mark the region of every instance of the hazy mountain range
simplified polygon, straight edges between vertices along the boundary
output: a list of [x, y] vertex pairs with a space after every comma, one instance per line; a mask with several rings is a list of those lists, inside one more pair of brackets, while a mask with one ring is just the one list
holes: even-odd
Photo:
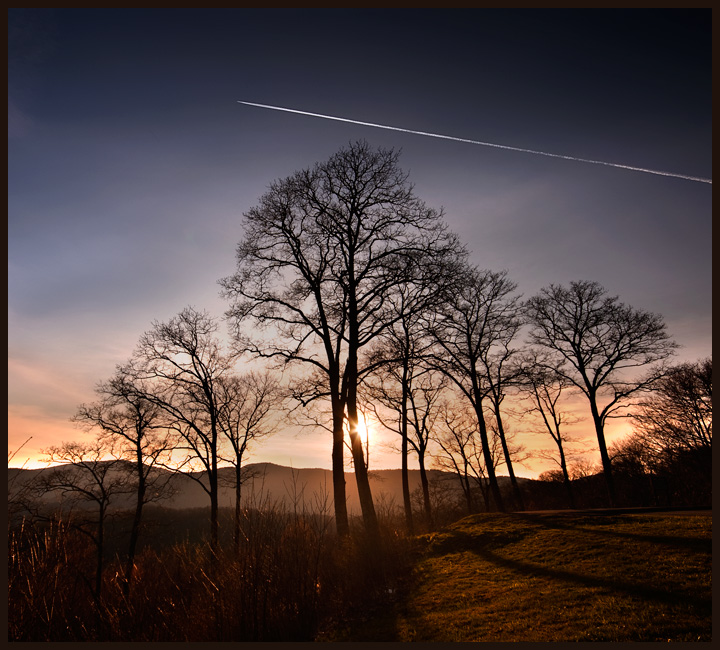
[[[243, 468], [243, 505], [279, 504], [286, 507], [333, 513], [333, 494], [332, 471], [320, 468], [292, 468], [269, 463], [254, 463]], [[209, 506], [209, 497], [196, 479], [204, 479], [204, 473], [187, 474], [158, 468], [153, 470], [152, 478], [168, 485], [174, 495], [157, 503], [166, 507], [178, 509]], [[377, 508], [401, 507], [403, 503], [401, 469], [370, 470], [370, 483]], [[55, 466], [42, 469], [8, 468], [8, 489], [10, 498], [25, 486], [66, 466]], [[433, 490], [442, 497], [455, 501], [461, 497], [460, 485], [454, 474], [437, 470], [428, 470], [428, 476]], [[234, 507], [234, 467], [220, 469], [220, 507]], [[348, 510], [350, 514], [361, 514], [355, 477], [351, 470], [345, 474]], [[111, 508], [129, 508], [133, 503], [133, 493], [115, 495], [111, 500]], [[421, 484], [419, 470], [409, 470], [410, 493], [415, 492], [418, 500]], [[49, 505], [60, 500], [60, 493], [44, 493], [40, 499]], [[509, 480], [505, 477], [498, 477], [502, 487]]]

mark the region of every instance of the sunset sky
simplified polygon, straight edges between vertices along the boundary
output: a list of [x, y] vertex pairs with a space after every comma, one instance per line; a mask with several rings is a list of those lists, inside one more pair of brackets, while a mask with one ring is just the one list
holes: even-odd
[[[228, 305], [219, 297], [217, 281], [233, 272], [242, 214], [254, 205], [272, 181], [324, 160], [354, 139], [403, 150], [400, 161], [424, 202], [440, 209], [482, 268], [507, 271], [525, 297], [550, 283], [595, 279], [629, 305], [662, 314], [680, 347], [678, 362], [711, 355], [711, 184], [239, 105], [240, 100], [515, 147], [711, 179], [711, 10], [439, 10], [277, 9], [273, 10], [11, 9], [9, 13], [8, 184], [9, 451], [33, 436], [12, 463], [33, 465], [43, 447], [84, 436], [69, 420], [80, 403], [94, 400], [93, 387], [129, 357], [140, 335], [156, 320], [167, 320], [189, 304], [220, 317]], [[277, 435], [254, 449], [250, 461], [265, 460], [298, 467], [330, 467], [330, 436], [322, 431], [314, 435]], [[375, 468], [399, 466], [397, 456], [377, 452]]]

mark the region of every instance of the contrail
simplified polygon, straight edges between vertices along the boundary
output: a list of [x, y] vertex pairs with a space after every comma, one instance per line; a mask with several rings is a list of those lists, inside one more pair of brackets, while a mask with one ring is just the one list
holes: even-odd
[[553, 153], [456, 137], [420, 131], [339, 117], [280, 107], [238, 100], [238, 103], [250, 106], [298, 114], [383, 129], [437, 138], [514, 151], [586, 163], [608, 166], [627, 170], [677, 178], [703, 183], [712, 184], [711, 179], [638, 167]]

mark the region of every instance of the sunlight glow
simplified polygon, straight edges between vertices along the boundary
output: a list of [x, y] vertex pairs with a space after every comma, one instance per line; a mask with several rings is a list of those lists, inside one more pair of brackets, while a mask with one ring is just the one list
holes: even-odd
[[369, 428], [365, 418], [363, 414], [360, 414], [358, 420], [358, 426], [357, 424], [358, 433], [362, 441], [364, 448], [368, 442]]

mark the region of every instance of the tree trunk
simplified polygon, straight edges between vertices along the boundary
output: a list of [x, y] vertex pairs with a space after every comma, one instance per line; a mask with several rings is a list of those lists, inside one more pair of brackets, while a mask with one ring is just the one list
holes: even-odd
[[424, 449], [418, 456], [423, 497], [424, 508], [425, 512], [428, 529], [431, 529], [433, 524], [432, 508], [430, 499], [429, 488], [429, 483], [424, 461]]
[[380, 539], [379, 525], [373, 502], [367, 469], [365, 463], [364, 453], [361, 439], [357, 431], [357, 425], [358, 419], [355, 399], [351, 397], [348, 401], [348, 416], [351, 445], [359, 498], [365, 527], [371, 543], [378, 548]]
[[575, 509], [575, 503], [566, 460], [559, 431], [558, 432], [558, 439], [557, 439], [560, 457], [560, 462], [563, 475], [563, 480], [568, 497], [569, 504], [571, 509]]
[[594, 394], [590, 394], [590, 400], [591, 410], [599, 447], [605, 480], [608, 492], [609, 505], [614, 508], [617, 504], [614, 481], [611, 464], [604, 436], [604, 428], [601, 416], [600, 416]]
[[236, 558], [239, 558], [240, 554], [241, 528], [242, 513], [241, 496], [242, 487], [241, 474], [241, 462], [239, 457], [236, 458], [235, 473], [236, 482], [235, 489], [235, 502], [234, 525], [234, 553]]
[[146, 491], [146, 480], [142, 458], [142, 452], [138, 449], [136, 466], [137, 470], [138, 478], [137, 501], [130, 536], [128, 554], [125, 575], [122, 585], [123, 592], [126, 597], [129, 595], [130, 587], [134, 570], [134, 562], [139, 536]]
[[[482, 399], [476, 390], [475, 410], [478, 421], [481, 440], [488, 478], [489, 486], [492, 493], [496, 508], [501, 512], [505, 512], [506, 510], [500, 491], [494, 468], [493, 459], [491, 454], [489, 441], [486, 424], [484, 417], [482, 405]], [[487, 508], [489, 511], [489, 503]]]
[[501, 417], [499, 403], [495, 402], [493, 403], [498, 429], [498, 434], [500, 438], [505, 462], [510, 478], [514, 496], [518, 507], [521, 511], [525, 509], [524, 502], [520, 488], [514, 472], [510, 452], [506, 440], [503, 423]]
[[[380, 537], [379, 526], [374, 506], [366, 467], [361, 439], [357, 431], [358, 418], [357, 405], [358, 359], [359, 334], [358, 327], [358, 310], [356, 300], [356, 286], [351, 285], [349, 292], [348, 311], [348, 356], [345, 368], [344, 380], [346, 384], [348, 425], [354, 466], [359, 498], [365, 527], [371, 545], [379, 551], [380, 547]], [[348, 276], [352, 283], [354, 276], [354, 262], [352, 256], [349, 261]], [[352, 233], [348, 233], [348, 241], [352, 241]]]
[[401, 416], [401, 472], [403, 499], [407, 531], [409, 535], [414, 535], [414, 530], [411, 499], [410, 495], [408, 471], [408, 405], [408, 370], [407, 353], [403, 360], [403, 364]]
[[213, 564], [214, 566], [219, 550], [219, 524], [218, 520], [219, 512], [219, 507], [217, 455], [213, 451], [211, 469], [208, 475], [211, 506], [211, 511], [210, 516], [211, 520], [210, 524], [211, 530], [211, 550], [214, 557]]
[[464, 477], [460, 476], [461, 482], [465, 496], [468, 514], [474, 514], [474, 511], [472, 498], [471, 485], [469, 479], [467, 475]]
[[350, 535], [346, 499], [346, 487], [344, 469], [344, 403], [340, 397], [339, 382], [337, 378], [331, 379], [332, 393], [333, 433], [332, 460], [333, 491], [336, 528], [339, 538], [346, 538]]

